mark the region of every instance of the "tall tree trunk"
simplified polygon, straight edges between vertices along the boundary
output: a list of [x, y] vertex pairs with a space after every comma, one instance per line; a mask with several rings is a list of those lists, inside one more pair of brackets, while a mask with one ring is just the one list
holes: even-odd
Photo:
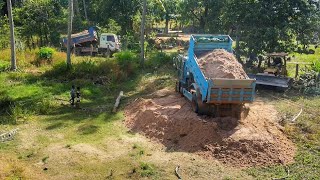
[[71, 38], [72, 27], [73, 11], [73, 0], [69, 0], [69, 13], [68, 30], [68, 34], [67, 51], [67, 68], [70, 69], [71, 67], [71, 45], [72, 47]]
[[169, 33], [169, 23], [170, 17], [169, 19], [169, 14], [166, 14], [165, 19], [165, 29], [164, 33], [167, 34]]
[[11, 0], [7, 0], [8, 15], [9, 19], [10, 27], [10, 33], [11, 49], [11, 69], [12, 71], [16, 71], [17, 67], [16, 64], [16, 60], [15, 43], [14, 26], [13, 18], [12, 13], [12, 7]]
[[83, 5], [84, 11], [85, 19], [88, 23], [87, 9], [85, 0], [83, 0]]
[[77, 16], [80, 16], [80, 12], [78, 0], [74, 0], [74, 8]]
[[240, 62], [241, 59], [240, 54], [240, 43], [239, 45], [240, 37], [240, 27], [239, 24], [236, 28], [236, 57], [239, 62]]
[[205, 31], [205, 21], [203, 16], [201, 16], [200, 19], [200, 31], [199, 29], [200, 33], [204, 33]]
[[144, 49], [145, 51], [144, 46], [145, 39], [144, 36], [145, 27], [146, 11], [147, 7], [146, 4], [146, 0], [143, 0], [143, 9], [142, 14], [141, 29], [141, 35], [140, 39], [141, 43], [140, 41], [141, 45], [141, 67], [145, 66], [144, 65], [145, 55]]

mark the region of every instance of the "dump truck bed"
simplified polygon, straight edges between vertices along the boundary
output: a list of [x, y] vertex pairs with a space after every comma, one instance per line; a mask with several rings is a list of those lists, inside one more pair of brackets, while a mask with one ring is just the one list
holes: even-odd
[[[238, 79], [216, 78], [210, 78], [206, 77], [202, 70], [200, 69], [197, 56], [195, 54], [190, 62], [195, 62], [191, 66], [196, 75], [195, 79], [200, 89], [206, 96], [202, 95], [202, 100], [207, 103], [214, 104], [240, 104], [253, 102], [255, 93], [255, 79]], [[201, 51], [203, 52], [199, 54], [200, 58], [209, 52]]]

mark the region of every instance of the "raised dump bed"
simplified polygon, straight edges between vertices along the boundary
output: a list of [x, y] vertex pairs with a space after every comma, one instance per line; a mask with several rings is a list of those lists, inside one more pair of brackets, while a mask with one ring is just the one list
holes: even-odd
[[[243, 70], [241, 65], [236, 61], [231, 53], [232, 51], [232, 39], [226, 35], [192, 35], [190, 39], [190, 44], [187, 57], [180, 56], [180, 72], [179, 71], [180, 78], [177, 84], [177, 89], [194, 104], [196, 112], [200, 112], [202, 107], [203, 109], [206, 104], [209, 105], [236, 104], [241, 105], [241, 104], [253, 102], [255, 93], [255, 79], [250, 79]], [[218, 61], [215, 60], [222, 57], [224, 57]], [[219, 56], [215, 56], [216, 52]]]

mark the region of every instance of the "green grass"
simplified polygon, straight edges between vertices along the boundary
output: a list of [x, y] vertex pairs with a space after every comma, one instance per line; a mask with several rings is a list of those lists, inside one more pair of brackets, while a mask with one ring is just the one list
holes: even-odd
[[[34, 177], [33, 168], [23, 164], [53, 163], [55, 157], [46, 150], [53, 145], [57, 146], [61, 145], [64, 149], [71, 151], [75, 145], [85, 143], [91, 146], [113, 148], [105, 145], [105, 138], [115, 140], [120, 139], [124, 136], [132, 136], [122, 124], [124, 117], [123, 108], [126, 103], [145, 94], [149, 94], [155, 90], [174, 85], [174, 79], [171, 78], [174, 71], [166, 66], [156, 70], [136, 70], [130, 76], [112, 80], [106, 84], [93, 84], [93, 80], [101, 76], [108, 76], [112, 73], [122, 73], [123, 69], [111, 69], [116, 67], [115, 60], [102, 58], [77, 57], [73, 59], [74, 66], [71, 73], [66, 72], [56, 63], [51, 67], [47, 65], [38, 68], [32, 65], [24, 66], [20, 72], [0, 72], [0, 105], [6, 107], [6, 111], [0, 110], [0, 132], [7, 131], [17, 127], [21, 129], [13, 141], [6, 143], [0, 143], [0, 157], [9, 155], [8, 160], [8, 170], [4, 171], [7, 178], [17, 177], [26, 178]], [[86, 162], [85, 167], [78, 165], [88, 160], [81, 157], [75, 160], [75, 167], [70, 168], [73, 173], [87, 174], [82, 176], [84, 177], [99, 173], [108, 176], [110, 168], [125, 170], [131, 173], [133, 168], [138, 170], [133, 174], [123, 174], [118, 171], [113, 173], [113, 177], [126, 179], [130, 176], [138, 179], [145, 176], [151, 178], [156, 176], [156, 167], [151, 165], [141, 170], [139, 164], [145, 155], [146, 150], [140, 146], [116, 159], [107, 164], [100, 163]], [[81, 104], [81, 110], [69, 107], [69, 92], [72, 84], [81, 86], [82, 97]], [[116, 98], [120, 91], [124, 91], [125, 95], [116, 114], [111, 112]], [[10, 176], [6, 173], [17, 167], [23, 171], [15, 173]], [[30, 69], [40, 71], [40, 73], [30, 73]], [[51, 174], [58, 173], [53, 167]], [[6, 64], [0, 61], [0, 66]], [[15, 164], [10, 160], [15, 159]], [[115, 66], [109, 67], [109, 63]], [[0, 173], [0, 179], [4, 175]], [[107, 177], [101, 175], [101, 179]], [[10, 108], [7, 102], [12, 105]]]
[[[315, 54], [301, 54], [296, 52], [292, 53], [289, 55], [291, 58], [291, 62], [306, 63], [312, 63], [310, 64], [319, 63], [320, 61], [320, 48], [314, 49], [313, 45], [312, 47], [311, 45], [311, 49], [315, 50]], [[290, 62], [289, 60], [287, 66], [288, 74], [290, 77], [294, 77], [295, 75], [295, 71], [296, 65], [294, 64], [290, 64]], [[302, 64], [299, 66], [300, 70], [311, 70], [312, 68], [312, 66], [310, 65], [304, 65]], [[300, 71], [300, 73], [304, 73], [302, 72]]]
[[[0, 161], [3, 154], [15, 160], [9, 170], [16, 169], [16, 173], [9, 177], [34, 177], [33, 171], [25, 168], [30, 168], [29, 164], [36, 164], [40, 162], [51, 164], [55, 161], [54, 156], [47, 149], [54, 145], [60, 147], [59, 152], [72, 152], [76, 145], [85, 143], [95, 147], [99, 147], [112, 154], [117, 152], [111, 148], [117, 144], [107, 143], [105, 139], [110, 139], [114, 142], [128, 143], [120, 146], [128, 152], [105, 163], [97, 163], [86, 159], [80, 156], [75, 160], [71, 158], [72, 164], [67, 164], [70, 172], [87, 175], [82, 177], [91, 177], [95, 174], [100, 174], [97, 179], [139, 179], [143, 178], [150, 179], [159, 179], [165, 173], [159, 170], [159, 165], [149, 161], [148, 156], [153, 150], [138, 142], [124, 142], [120, 140], [125, 137], [137, 137], [128, 132], [122, 125], [124, 117], [123, 108], [126, 103], [157, 90], [168, 87], [173, 89], [175, 71], [170, 67], [169, 62], [157, 69], [137, 70], [130, 76], [112, 80], [109, 84], [99, 85], [92, 83], [92, 79], [96, 78], [104, 73], [114, 73], [104, 69], [110, 64], [116, 66], [112, 60], [99, 57], [95, 58], [82, 57], [74, 59], [74, 68], [70, 74], [58, 68], [47, 66], [36, 68], [43, 72], [39, 74], [31, 73], [27, 71], [15, 72], [0, 72], [0, 103], [6, 100], [13, 103], [13, 107], [7, 109], [8, 114], [1, 112], [0, 117], [0, 131], [6, 131], [18, 127], [22, 128], [17, 138], [8, 143], [0, 143]], [[300, 111], [300, 106], [304, 106], [304, 112], [296, 123], [291, 123], [287, 120], [283, 122], [285, 128], [284, 132], [298, 145], [298, 151], [293, 164], [286, 166], [277, 166], [258, 168], [252, 168], [242, 171], [256, 179], [267, 179], [287, 176], [286, 169], [290, 171], [288, 179], [315, 179], [320, 176], [320, 135], [319, 120], [320, 97], [307, 97], [294, 94], [288, 94], [290, 101], [294, 102], [294, 106], [281, 98], [272, 100], [281, 116], [289, 120]], [[80, 85], [82, 94], [81, 110], [75, 109], [69, 106], [69, 92], [72, 84]], [[115, 99], [120, 91], [124, 91], [125, 95], [117, 113], [111, 113]], [[318, 48], [317, 56], [309, 55], [296, 55], [297, 59], [301, 57], [300, 61], [312, 61], [313, 58], [317, 59], [320, 53]], [[58, 174], [61, 170], [52, 168], [48, 170], [49, 175]], [[232, 175], [225, 174], [224, 179], [232, 179]], [[22, 141], [22, 137], [26, 138], [27, 131], [27, 141]], [[77, 72], [78, 67], [84, 72]], [[119, 75], [123, 70], [117, 69]], [[0, 59], [0, 68], [3, 63]], [[279, 97], [283, 94], [275, 94]], [[62, 165], [62, 169], [67, 167]], [[159, 64], [158, 59], [155, 63]], [[88, 60], [92, 62], [84, 62]]]

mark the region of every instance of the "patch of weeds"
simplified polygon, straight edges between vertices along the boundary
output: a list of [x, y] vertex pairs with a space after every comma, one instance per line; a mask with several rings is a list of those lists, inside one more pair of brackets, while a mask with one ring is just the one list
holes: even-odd
[[71, 145], [69, 144], [68, 143], [65, 147], [65, 148], [70, 149], [71, 149]]
[[135, 143], [132, 148], [135, 149], [136, 149], [140, 146]]
[[8, 61], [4, 61], [0, 60], [0, 72], [8, 71], [10, 68], [10, 63]]
[[139, 157], [144, 155], [145, 154], [145, 150], [139, 145], [135, 143], [132, 147], [133, 151], [134, 152], [130, 153], [130, 156], [133, 157]]
[[154, 165], [142, 162], [141, 164], [140, 162], [140, 167], [139, 172], [141, 177], [148, 177], [156, 175], [155, 165], [154, 167]]
[[28, 151], [25, 155], [26, 158], [30, 158], [34, 156], [34, 154], [35, 156], [34, 151]]
[[[2, 172], [5, 176], [4, 179], [25, 179], [24, 175], [24, 171], [25, 171], [23, 167], [21, 166], [16, 162], [10, 162], [10, 163], [6, 168], [2, 169], [2, 170], [1, 174]], [[0, 177], [2, 177], [1, 175]]]
[[49, 156], [44, 156], [46, 157], [42, 158], [42, 162], [46, 164], [49, 158]]
[[222, 178], [224, 179], [222, 180], [232, 180], [232, 178], [228, 176], [226, 176]]
[[44, 135], [38, 135], [37, 138], [37, 142], [42, 145], [48, 145], [50, 142], [50, 138]]

